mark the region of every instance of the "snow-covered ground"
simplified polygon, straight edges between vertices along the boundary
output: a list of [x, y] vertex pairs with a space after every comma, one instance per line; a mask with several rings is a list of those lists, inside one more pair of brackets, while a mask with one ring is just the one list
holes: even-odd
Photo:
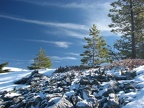
[[[31, 73], [32, 71], [16, 68], [13, 68], [9, 67], [9, 70], [10, 68], [12, 72], [6, 73], [1, 73], [0, 76], [0, 91], [8, 90], [12, 90], [14, 87], [18, 87], [16, 88], [23, 86], [23, 87], [27, 85], [17, 85], [13, 83], [15, 81], [22, 78], [23, 77]], [[135, 97], [132, 101], [122, 108], [144, 108], [144, 66], [140, 66], [140, 67], [133, 69], [137, 72], [137, 76], [134, 79], [134, 81], [138, 83], [138, 85], [142, 88], [141, 90], [136, 92], [137, 93], [132, 92], [128, 94], [126, 94], [126, 96], [130, 95], [128, 96], [133, 97], [131, 96]], [[44, 70], [40, 70], [39, 72], [43, 74], [51, 76], [55, 69], [48, 69]], [[14, 93], [13, 95], [15, 95]]]
[[[129, 103], [125, 106], [122, 108], [144, 108], [144, 66], [141, 66], [139, 67], [135, 69], [133, 69], [137, 72], [138, 76], [136, 76], [134, 80], [138, 82], [139, 82], [139, 85], [143, 88], [139, 91], [138, 92], [135, 96], [136, 98], [133, 99], [132, 102]], [[129, 95], [131, 95], [130, 93]]]
[[[18, 88], [24, 86], [22, 87], [26, 87], [26, 85], [17, 85], [12, 82], [14, 82], [19, 79], [22, 79], [20, 78], [27, 76], [25, 75], [29, 75], [32, 71], [19, 68], [10, 67], [6, 67], [3, 69], [10, 69], [11, 72], [5, 73], [1, 73], [0, 76], [0, 91], [8, 90], [12, 90], [15, 86], [16, 87]], [[54, 71], [56, 69], [48, 69], [44, 70], [40, 70], [40, 73], [50, 76], [51, 76], [51, 75]]]

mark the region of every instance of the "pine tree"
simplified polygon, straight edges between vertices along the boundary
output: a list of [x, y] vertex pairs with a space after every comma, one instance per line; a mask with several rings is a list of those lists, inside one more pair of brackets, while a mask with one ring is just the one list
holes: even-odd
[[47, 57], [45, 51], [42, 49], [40, 49], [39, 53], [35, 59], [34, 57], [34, 63], [30, 65], [32, 66], [28, 66], [28, 69], [33, 70], [41, 69], [46, 68], [50, 68], [52, 65], [52, 63], [49, 57]]
[[8, 69], [2, 69], [9, 64], [7, 63], [9, 62], [5, 62], [5, 63], [0, 64], [0, 73], [3, 73], [11, 71]]
[[81, 60], [82, 64], [84, 65], [88, 65], [92, 67], [94, 67], [100, 65], [102, 63], [106, 62], [108, 59], [108, 49], [106, 47], [106, 41], [102, 39], [104, 38], [101, 36], [99, 36], [100, 31], [97, 29], [96, 25], [93, 25], [91, 29], [89, 29], [89, 36], [92, 38], [87, 38], [85, 37], [86, 42], [87, 40], [87, 45], [82, 46], [86, 49], [82, 54], [79, 55], [84, 57]]
[[[144, 31], [143, 33], [144, 27], [144, 23], [143, 25], [144, 19], [144, 0], [118, 0], [115, 2], [111, 3], [112, 9], [110, 9], [110, 12], [109, 17], [111, 17], [112, 23], [108, 26], [112, 28], [112, 32], [117, 33], [124, 34], [120, 37], [122, 38], [116, 42], [114, 46], [119, 52], [123, 54], [123, 58], [140, 58], [143, 56], [138, 55], [138, 54], [141, 49], [138, 49], [139, 45], [142, 47], [141, 44], [137, 44], [142, 42], [143, 41], [139, 39], [143, 37], [144, 37]], [[141, 41], [138, 41], [139, 40]]]

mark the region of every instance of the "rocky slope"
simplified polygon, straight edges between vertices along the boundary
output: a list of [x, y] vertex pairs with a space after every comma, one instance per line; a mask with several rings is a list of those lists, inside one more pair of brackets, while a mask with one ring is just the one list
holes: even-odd
[[131, 72], [127, 72], [124, 70], [120, 72], [117, 70], [108, 70], [102, 69], [97, 69], [75, 70], [71, 70], [60, 73], [57, 70], [51, 77], [41, 74], [37, 71], [34, 71], [30, 74], [15, 82], [13, 83], [18, 84], [23, 84], [30, 85], [24, 88], [14, 88], [13, 90], [0, 92], [0, 108], [120, 108], [124, 106], [130, 102], [135, 98], [136, 98], [136, 94], [143, 88], [143, 82], [136, 80], [137, 76], [140, 76], [144, 74], [144, 72], [139, 72], [133, 71]]

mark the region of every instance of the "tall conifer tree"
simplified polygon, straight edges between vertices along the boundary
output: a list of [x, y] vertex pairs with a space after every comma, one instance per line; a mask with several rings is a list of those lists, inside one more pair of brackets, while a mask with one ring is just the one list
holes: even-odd
[[122, 34], [121, 39], [116, 42], [114, 46], [115, 46], [116, 50], [117, 48], [123, 56], [123, 58], [144, 58], [140, 55], [139, 54], [140, 50], [143, 51], [140, 49], [138, 49], [138, 47], [142, 47], [143, 40], [142, 40], [144, 36], [144, 23], [143, 25], [144, 19], [144, 0], [118, 0], [115, 2], [111, 3], [112, 9], [110, 9], [110, 12], [109, 17], [111, 17], [112, 23], [108, 26], [112, 28], [112, 32], [117, 33], [118, 33]]
[[90, 38], [86, 38], [85, 36], [85, 40], [87, 41], [87, 45], [84, 45], [85, 50], [86, 49], [81, 55], [83, 58], [81, 60], [82, 64], [88, 65], [92, 67], [94, 67], [100, 65], [102, 63], [107, 61], [108, 57], [108, 49], [106, 47], [106, 42], [101, 35], [100, 37], [99, 35], [100, 31], [97, 29], [96, 25], [93, 25], [91, 29], [89, 29], [89, 34]]

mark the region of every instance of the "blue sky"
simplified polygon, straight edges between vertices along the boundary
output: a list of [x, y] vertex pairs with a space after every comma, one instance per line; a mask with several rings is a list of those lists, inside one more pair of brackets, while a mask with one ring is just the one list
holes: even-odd
[[43, 48], [46, 52], [46, 53], [51, 59], [53, 64], [52, 68], [56, 68], [60, 66], [76, 65], [80, 65], [80, 61], [81, 57], [79, 55], [84, 52], [83, 46], [86, 42], [83, 38], [89, 35], [89, 29], [91, 28], [92, 24], [96, 24], [99, 30], [101, 30], [101, 34], [107, 41], [108, 45], [112, 45], [118, 37], [110, 32], [108, 25], [111, 21], [107, 15], [109, 11], [110, 7], [110, 3], [116, 0], [0, 0], [0, 63], [7, 61], [9, 62], [9, 66], [23, 68], [25, 68], [31, 64], [38, 53], [40, 48]]

